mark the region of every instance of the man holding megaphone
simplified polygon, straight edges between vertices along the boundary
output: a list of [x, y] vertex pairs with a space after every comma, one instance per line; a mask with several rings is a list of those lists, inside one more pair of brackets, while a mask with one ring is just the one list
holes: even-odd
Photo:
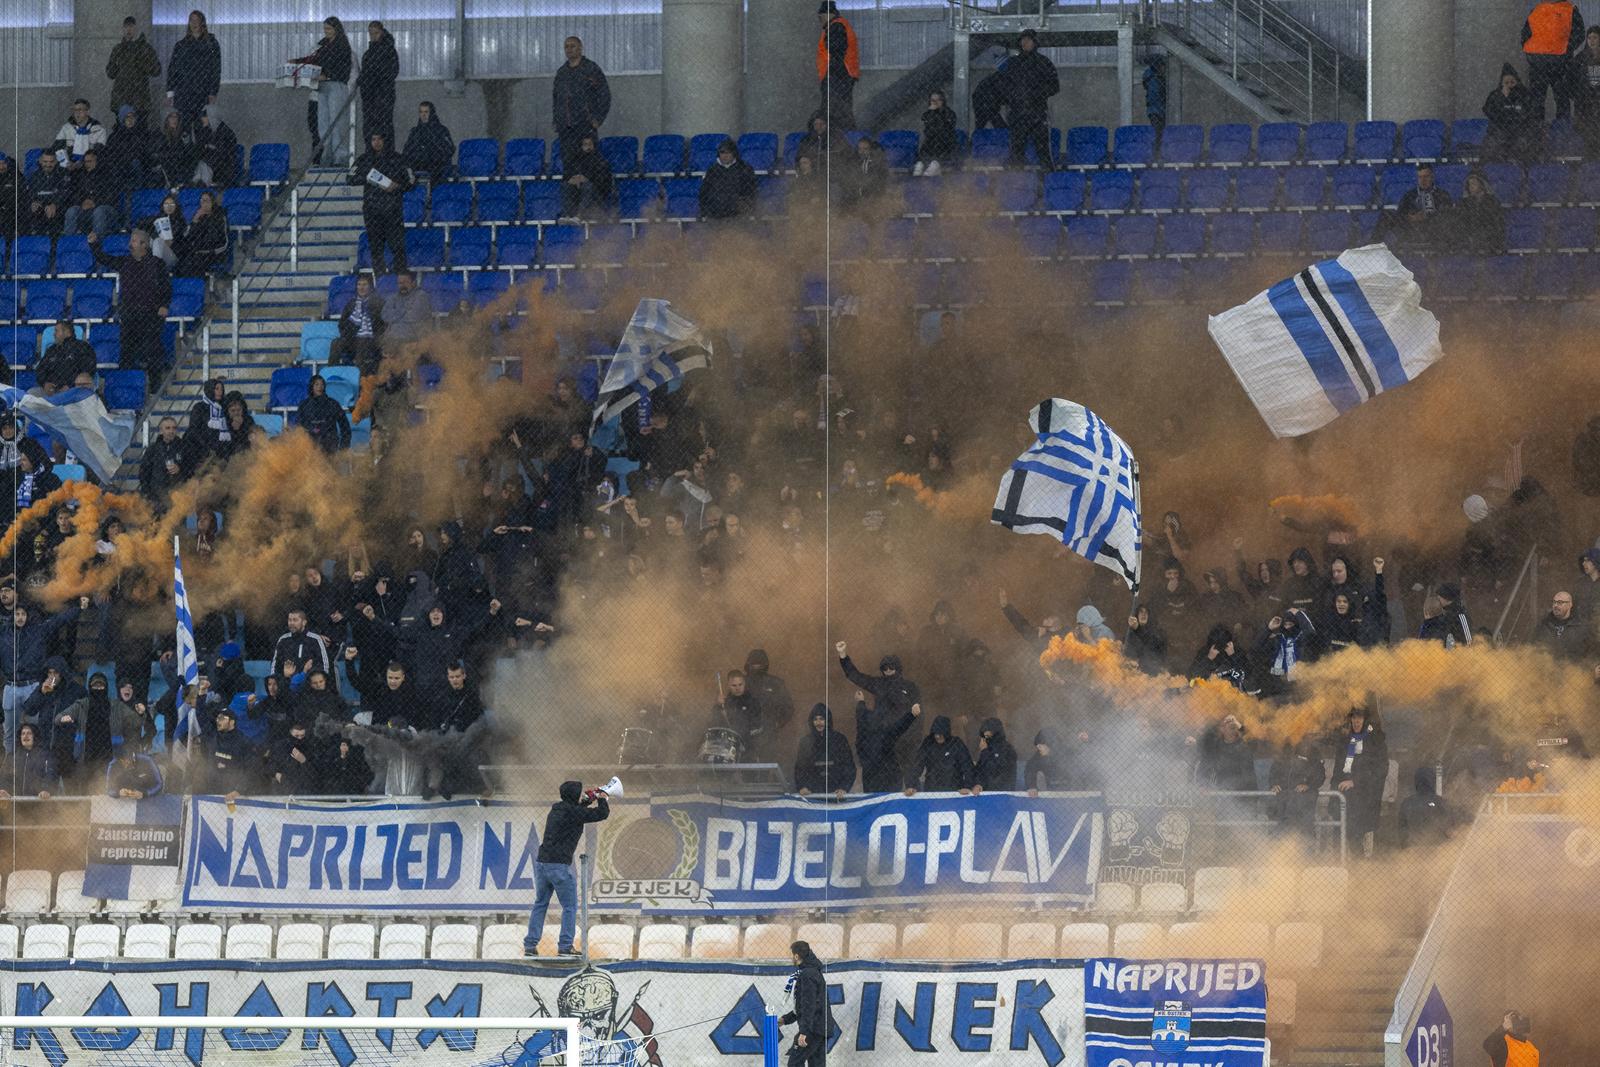
[[585, 825], [605, 820], [609, 815], [608, 796], [622, 796], [622, 783], [615, 776], [604, 786], [584, 790], [581, 782], [573, 780], [563, 782], [559, 789], [560, 800], [554, 804], [547, 818], [537, 857], [535, 876], [536, 894], [524, 943], [524, 957], [537, 957], [547, 910], [553, 894], [561, 906], [561, 922], [557, 954], [562, 957], [576, 957], [574, 943], [578, 910], [577, 881], [572, 867], [574, 852], [583, 835]]

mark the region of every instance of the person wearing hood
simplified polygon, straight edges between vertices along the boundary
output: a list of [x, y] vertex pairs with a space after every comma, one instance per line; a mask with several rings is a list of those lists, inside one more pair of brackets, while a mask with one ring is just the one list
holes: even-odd
[[[434, 183], [451, 177], [456, 153], [456, 147], [449, 129], [443, 124], [432, 101], [422, 101], [419, 105], [418, 123], [411, 129], [405, 142], [403, 155], [405, 165], [418, 174], [427, 175]], [[385, 143], [394, 143], [386, 139]]]
[[356, 86], [360, 95], [363, 124], [363, 142], [374, 132], [383, 134], [387, 143], [395, 144], [394, 115], [396, 84], [400, 68], [394, 37], [379, 20], [372, 20], [368, 27], [368, 46], [363, 55]]
[[[921, 713], [920, 702], [900, 710], [898, 694], [891, 694], [887, 698], [875, 696], [874, 707], [868, 707], [865, 690], [857, 690], [855, 695], [856, 739], [856, 754], [862, 777], [862, 792], [867, 793], [884, 793], [900, 789], [903, 784], [902, 762], [897, 749], [898, 742]], [[893, 661], [898, 674], [898, 657], [885, 657], [885, 664]]]
[[615, 200], [615, 180], [609, 161], [598, 149], [598, 134], [589, 133], [582, 136], [563, 173], [560, 210], [562, 218], [596, 218], [609, 212]]
[[[107, 141], [108, 132], [104, 126], [90, 114], [90, 103], [85, 99], [80, 98], [74, 101], [68, 118], [59, 129], [51, 150], [57, 154], [58, 162], [64, 162], [69, 170], [77, 170], [81, 160], [91, 147], [103, 146]], [[65, 151], [67, 160], [61, 160], [60, 155]]]
[[131, 740], [117, 744], [113, 757], [105, 765], [105, 794], [110, 797], [137, 800], [147, 799], [161, 795], [164, 789], [164, 781], [156, 762], [143, 752]]
[[1309, 549], [1302, 546], [1294, 549], [1288, 558], [1288, 574], [1282, 586], [1282, 597], [1285, 608], [1296, 608], [1310, 616], [1321, 611], [1321, 606], [1326, 598], [1327, 581], [1317, 573], [1317, 565]]
[[1551, 610], [1540, 620], [1532, 641], [1560, 661], [1576, 662], [1587, 658], [1593, 646], [1588, 624], [1576, 616], [1574, 596], [1564, 588], [1553, 595]]
[[1036, 734], [1032, 751], [1024, 767], [1023, 785], [1030, 797], [1035, 797], [1041, 791], [1071, 789], [1071, 777], [1065, 754], [1058, 750], [1053, 732], [1047, 729], [1040, 729]]
[[1389, 763], [1386, 735], [1376, 719], [1367, 709], [1356, 705], [1346, 715], [1346, 728], [1338, 733], [1331, 754], [1334, 765], [1332, 786], [1345, 795], [1347, 806], [1347, 831], [1352, 841], [1359, 842], [1363, 855], [1371, 858], [1374, 846], [1374, 834], [1378, 824]]
[[779, 1019], [780, 1025], [796, 1024], [798, 1032], [787, 1056], [787, 1067], [824, 1067], [829, 1036], [833, 1027], [827, 987], [822, 964], [806, 941], [798, 940], [790, 945], [793, 962], [797, 970], [789, 979], [785, 990], [793, 996], [793, 1008]]
[[1484, 161], [1511, 161], [1528, 163], [1536, 159], [1541, 148], [1543, 112], [1542, 102], [1537, 102], [1512, 65], [1508, 63], [1503, 65], [1498, 87], [1488, 95], [1483, 108], [1488, 124], [1482, 147]]
[[1600, 605], [1600, 548], [1592, 547], [1585, 550], [1578, 560], [1580, 575], [1572, 584], [1574, 603], [1574, 617], [1592, 626], [1597, 622], [1596, 610]]
[[1101, 641], [1116, 641], [1115, 634], [1105, 622], [1099, 610], [1094, 605], [1083, 605], [1077, 612], [1074, 634], [1082, 644], [1096, 644]]
[[1435, 772], [1433, 767], [1417, 767], [1414, 776], [1414, 793], [1400, 803], [1398, 819], [1398, 841], [1401, 848], [1413, 845], [1440, 845], [1446, 841], [1460, 821], [1456, 814], [1437, 794], [1435, 786]]
[[111, 760], [118, 745], [124, 742], [137, 742], [143, 730], [137, 712], [110, 693], [107, 675], [98, 672], [90, 676], [87, 695], [66, 708], [55, 720], [59, 730], [65, 722], [82, 735], [81, 764], [89, 771], [104, 767]]
[[1370, 597], [1362, 593], [1358, 583], [1350, 575], [1349, 562], [1342, 557], [1336, 557], [1331, 565], [1330, 604], [1319, 628], [1325, 639], [1330, 652], [1355, 647], [1368, 648], [1387, 643], [1389, 635], [1389, 618], [1382, 557], [1373, 559], [1374, 581]]
[[867, 676], [856, 667], [848, 655], [846, 642], [838, 641], [835, 647], [843, 673], [853, 684], [873, 697], [876, 707], [895, 716], [907, 712], [920, 703], [921, 693], [918, 686], [904, 677], [900, 656], [890, 654], [881, 658], [878, 677]]
[[1162, 581], [1151, 588], [1148, 597], [1152, 612], [1172, 641], [1182, 643], [1191, 640], [1198, 624], [1196, 591], [1181, 562], [1169, 556], [1162, 565]]
[[1233, 626], [1243, 624], [1247, 613], [1247, 601], [1243, 594], [1229, 586], [1226, 568], [1212, 568], [1203, 572], [1201, 590], [1197, 599], [1197, 609], [1201, 618], [1209, 618]]
[[1167, 673], [1169, 645], [1166, 633], [1152, 617], [1149, 605], [1140, 603], [1128, 619], [1128, 632], [1123, 644], [1123, 653], [1136, 662], [1140, 670], [1147, 675], [1155, 676]]
[[960, 146], [955, 113], [948, 106], [945, 92], [936, 89], [930, 93], [928, 107], [922, 114], [922, 132], [917, 159], [913, 168], [913, 176], [937, 177], [944, 167], [956, 162]]
[[318, 747], [304, 721], [295, 721], [290, 724], [288, 736], [272, 745], [267, 756], [267, 772], [272, 792], [278, 795], [303, 795], [320, 792]]
[[1319, 793], [1328, 775], [1320, 738], [1308, 735], [1297, 742], [1286, 744], [1273, 764], [1268, 787], [1276, 799], [1274, 815], [1280, 830], [1296, 833], [1308, 839], [1315, 839], [1315, 819]]
[[298, 423], [324, 453], [331, 455], [350, 447], [351, 429], [349, 419], [342, 405], [327, 395], [325, 379], [318, 373], [309, 380], [307, 396], [298, 407]]
[[151, 107], [149, 81], [162, 73], [162, 65], [154, 48], [139, 30], [137, 19], [130, 15], [123, 19], [120, 39], [111, 51], [106, 68], [106, 77], [112, 81], [109, 105], [120, 116], [123, 108], [130, 107], [136, 111], [141, 127]]
[[1254, 685], [1248, 657], [1237, 643], [1231, 628], [1219, 623], [1212, 628], [1194, 656], [1188, 671], [1190, 681], [1213, 679], [1229, 684], [1242, 692], [1251, 694], [1257, 691]]
[[839, 800], [853, 789], [856, 775], [856, 764], [851, 752], [849, 740], [834, 727], [831, 710], [823, 702], [813, 705], [809, 719], [810, 729], [799, 739], [794, 764], [794, 782], [796, 791], [802, 796], [832, 794]]
[[1439, 641], [1449, 650], [1459, 646], [1470, 646], [1473, 642], [1473, 633], [1470, 617], [1461, 602], [1461, 591], [1459, 585], [1448, 583], [1440, 586], [1436, 594], [1425, 599], [1424, 606], [1424, 618], [1418, 633], [1420, 639]]
[[405, 247], [404, 197], [414, 184], [414, 176], [403, 157], [395, 151], [387, 138], [381, 132], [374, 132], [366, 139], [367, 149], [355, 162], [346, 180], [347, 184], [363, 188], [363, 219], [368, 239], [372, 268], [378, 274], [407, 270]]
[[770, 673], [770, 659], [765, 649], [755, 648], [747, 654], [744, 664], [747, 688], [758, 698], [778, 729], [785, 728], [794, 717], [794, 700], [784, 679]]
[[576, 878], [572, 869], [573, 855], [588, 825], [604, 821], [609, 815], [608, 795], [600, 789], [585, 791], [580, 781], [568, 780], [559, 786], [559, 799], [550, 809], [541, 835], [535, 870], [535, 898], [523, 944], [525, 957], [536, 957], [552, 895], [560, 901], [561, 913], [557, 955], [573, 957], [578, 904]]
[[1064, 631], [1060, 616], [1052, 613], [1045, 616], [1038, 625], [1033, 624], [1012, 605], [1005, 590], [1001, 589], [998, 594], [1001, 608], [1007, 620], [1018, 634], [1041, 652], [1047, 648], [1051, 639], [1062, 635]]
[[1016, 790], [1018, 755], [1015, 748], [1006, 736], [1002, 720], [991, 717], [984, 720], [980, 727], [977, 756], [973, 772], [972, 792], [976, 795], [986, 790], [1008, 792]]
[[718, 146], [716, 158], [703, 177], [698, 193], [700, 214], [703, 219], [720, 220], [740, 218], [753, 214], [759, 190], [756, 172], [740, 155], [735, 140], [726, 137]]
[[236, 641], [228, 641], [219, 646], [216, 656], [206, 672], [210, 680], [210, 689], [224, 703], [230, 703], [237, 694], [255, 692], [255, 682], [244, 667], [243, 646]]
[[355, 744], [351, 739], [340, 737], [337, 742], [326, 747], [324, 758], [319, 768], [321, 775], [319, 789], [334, 795], [357, 796], [364, 795], [372, 783], [373, 773], [362, 746]]
[[185, 133], [196, 124], [204, 107], [216, 101], [221, 82], [221, 50], [216, 38], [209, 31], [205, 15], [197, 9], [189, 13], [185, 35], [175, 44], [167, 65], [166, 99], [179, 116]]
[[259, 748], [238, 726], [237, 714], [229, 705], [216, 709], [213, 732], [205, 740], [205, 754], [197, 768], [198, 782], [190, 784], [192, 792], [201, 789], [211, 793], [236, 795], [253, 791], [259, 776], [261, 752]]
[[1060, 92], [1060, 82], [1054, 62], [1038, 50], [1037, 31], [1029, 28], [1022, 31], [1019, 41], [1019, 54], [1006, 65], [1003, 86], [1008, 113], [1008, 126], [1010, 137], [1010, 165], [1025, 166], [1028, 146], [1033, 146], [1040, 167], [1046, 171], [1052, 170], [1049, 135], [1049, 99]]
[[225, 188], [233, 186], [237, 177], [236, 149], [239, 143], [237, 135], [223, 119], [219, 106], [213, 103], [206, 106], [191, 133], [197, 159], [193, 180], [203, 185]]
[[958, 672], [962, 653], [967, 643], [967, 636], [955, 621], [953, 608], [948, 600], [941, 599], [935, 603], [925, 624], [918, 633], [914, 658], [924, 676], [926, 691], [930, 701], [948, 705], [957, 699], [960, 689]]
[[946, 716], [935, 716], [928, 733], [919, 747], [907, 778], [904, 791], [906, 796], [913, 796], [917, 791], [942, 792], [957, 791], [963, 795], [969, 795], [975, 782], [973, 761], [965, 742], [954, 735], [950, 718]]
[[[306, 724], [309, 728], [325, 718], [341, 724], [350, 718], [349, 709], [337, 690], [335, 676], [317, 666], [306, 672], [305, 684], [292, 694], [292, 710], [291, 721]], [[241, 718], [241, 729], [245, 722]]]
[[456, 614], [462, 614], [485, 589], [485, 583], [471, 546], [465, 542], [461, 523], [451, 520], [440, 525], [437, 530], [440, 546], [440, 554], [432, 576], [432, 587], [442, 603]]
[[480, 633], [499, 620], [501, 605], [498, 600], [491, 600], [488, 613], [472, 625], [455, 622], [456, 613], [449, 611], [444, 603], [435, 603], [422, 618], [398, 629], [401, 660], [408, 665], [408, 672], [415, 682], [419, 706], [408, 714], [414, 725], [423, 730], [438, 730], [444, 723], [436, 717], [452, 702], [448, 674], [451, 667], [459, 662]]
[[1255, 770], [1255, 745], [1246, 737], [1242, 723], [1236, 716], [1229, 714], [1208, 728], [1200, 738], [1196, 782], [1201, 788], [1216, 791], [1255, 791], [1258, 786]]
[[1303, 610], [1291, 607], [1281, 615], [1272, 618], [1256, 649], [1263, 692], [1269, 695], [1278, 695], [1287, 691], [1292, 682], [1300, 664], [1316, 661], [1322, 649], [1322, 639], [1308, 615]]
[[62, 628], [74, 622], [88, 605], [88, 597], [83, 597], [58, 614], [34, 618], [27, 606], [20, 602], [16, 604], [9, 618], [0, 623], [0, 673], [5, 679], [3, 706], [5, 717], [4, 749], [8, 754], [14, 750], [16, 730], [24, 703], [30, 700], [43, 685], [48, 667], [55, 667], [58, 683], [65, 675], [65, 661], [53, 658], [47, 665], [47, 652], [51, 638]]
[[145, 159], [147, 164], [146, 185], [171, 189], [187, 184], [192, 180], [198, 157], [190, 134], [184, 132], [179, 115], [174, 112], [166, 112], [159, 129], [145, 141]]
[[0, 783], [0, 800], [15, 797], [35, 797], [48, 800], [52, 794], [62, 792], [62, 784], [48, 750], [40, 741], [41, 730], [32, 723], [24, 723], [19, 727], [16, 748], [7, 761], [3, 779]]

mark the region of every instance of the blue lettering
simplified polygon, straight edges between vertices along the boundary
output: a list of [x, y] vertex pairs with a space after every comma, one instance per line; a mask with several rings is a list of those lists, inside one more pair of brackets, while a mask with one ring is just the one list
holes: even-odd
[[[286, 1029], [252, 1028], [223, 1028], [222, 1033], [224, 1041], [231, 1050], [256, 1052], [277, 1050], [288, 1039], [290, 1031]], [[269, 1018], [281, 1018], [283, 1014], [264, 981], [257, 985], [236, 1014], [242, 1017]]]
[[875, 1033], [878, 1020], [882, 987], [882, 983], [877, 981], [864, 982], [861, 991], [861, 1001], [858, 1012], [856, 1051], [875, 1051]]
[[[246, 830], [244, 839], [241, 845], [238, 863], [231, 876], [231, 884], [237, 888], [269, 888], [273, 886], [274, 880], [271, 875], [264, 848], [260, 839], [258, 827], [252, 823]], [[244, 874], [247, 864], [254, 867], [254, 874]]]
[[401, 831], [397, 848], [396, 867], [396, 879], [398, 887], [405, 890], [419, 890], [423, 888], [423, 879], [412, 874], [412, 868], [423, 860], [423, 853], [416, 840], [427, 832], [427, 825], [420, 823], [410, 823], [405, 825]]
[[377, 878], [369, 878], [362, 880], [361, 888], [370, 891], [381, 891], [391, 889], [394, 880], [395, 854], [400, 827], [396, 824], [382, 824], [372, 827], [374, 834], [384, 842], [379, 874]]
[[313, 836], [312, 828], [305, 824], [288, 824], [281, 828], [278, 855], [278, 871], [277, 888], [287, 888], [290, 876], [289, 859], [308, 855], [311, 849]]
[[[140, 1036], [137, 1028], [124, 1027], [107, 1030], [97, 1030], [82, 1028], [73, 1028], [72, 1034], [79, 1047], [91, 1051], [124, 1051]], [[112, 983], [108, 982], [91, 1003], [85, 1014], [92, 1016], [131, 1016], [126, 1004]]]
[[994, 1022], [994, 1005], [997, 987], [995, 983], [973, 983], [961, 982], [957, 984], [951, 1036], [958, 1049], [964, 1052], [988, 1052], [991, 1044], [991, 1034], [974, 1031], [992, 1029]]
[[505, 889], [508, 875], [512, 830], [509, 822], [502, 823], [504, 838], [496, 833], [494, 825], [486, 820], [483, 824], [482, 865], [478, 878], [478, 889], [483, 890], [491, 880], [497, 889]]
[[[217, 886], [228, 886], [232, 868], [233, 836], [234, 825], [231, 817], [224, 820], [224, 836], [219, 841], [208, 820], [202, 817], [197, 817], [198, 830], [196, 835], [197, 869], [204, 872]], [[201, 808], [201, 801], [197, 798], [193, 807], [197, 816]]]
[[359, 888], [361, 884], [360, 872], [363, 859], [366, 837], [366, 824], [357, 824], [354, 829], [354, 838], [350, 856], [348, 885], [352, 888]]
[[1010, 1047], [1012, 1051], [1025, 1051], [1031, 1042], [1037, 1043], [1047, 1067], [1057, 1067], [1066, 1058], [1063, 1050], [1042, 1015], [1042, 1009], [1055, 998], [1048, 981], [1019, 980], [1013, 997], [1014, 1007]]
[[[310, 1017], [327, 1015], [334, 1017], [352, 1017], [356, 1014], [353, 1006], [335, 983], [309, 982], [307, 986], [306, 1015]], [[307, 1051], [315, 1049], [319, 1043], [325, 1042], [329, 1051], [340, 1067], [349, 1067], [357, 1059], [345, 1031], [337, 1029], [321, 1030], [308, 1029], [304, 1033], [301, 1048]]]
[[762, 1027], [765, 1014], [765, 1002], [755, 986], [751, 985], [740, 997], [738, 1001], [711, 1033], [711, 1039], [720, 1054], [727, 1056], [762, 1056]]
[[[843, 1006], [845, 1000], [843, 987], [839, 985], [828, 985], [827, 990], [828, 1000], [830, 1008]], [[830, 1052], [842, 1033], [830, 1009], [830, 1027], [827, 1042], [828, 1051]]]
[[[457, 823], [432, 823], [430, 827], [428, 844], [426, 889], [432, 890], [452, 888], [459, 881], [463, 849], [463, 835]], [[441, 871], [441, 853], [448, 844], [448, 866]]]
[[[427, 1002], [424, 1009], [430, 1017], [472, 1018], [481, 1015], [482, 988], [480, 984], [455, 985], [447, 997], [442, 998], [436, 995]], [[425, 1029], [418, 1032], [417, 1041], [419, 1047], [426, 1049], [442, 1036], [446, 1047], [453, 1052], [471, 1051], [475, 1047], [476, 1030], [443, 1030]]]
[[[19, 1051], [30, 1049], [36, 1039], [51, 1067], [60, 1067], [67, 1061], [67, 1056], [54, 1032], [47, 1028], [18, 1027], [13, 1031], [12, 1048]], [[20, 983], [16, 990], [16, 1008], [18, 1016], [31, 1016], [42, 1015], [43, 1009], [53, 1001], [54, 997], [46, 984], [41, 983]]]
[[[398, 1002], [411, 999], [413, 995], [413, 987], [411, 982], [368, 982], [366, 989], [366, 997], [368, 1001], [376, 1001], [378, 1005], [377, 1016], [386, 1018], [398, 1016], [397, 1007]], [[376, 1034], [386, 1050], [393, 1051], [393, 1029], [378, 1029]]]
[[530, 828], [524, 840], [524, 844], [511, 875], [508, 888], [520, 891], [532, 892], [534, 888], [534, 874], [539, 840], [537, 834]]
[[935, 1052], [931, 1039], [936, 989], [935, 982], [919, 982], [916, 986], [913, 1014], [907, 1015], [903, 1005], [897, 1002], [895, 1007], [894, 1028], [911, 1050], [921, 1052]]
[[[177, 984], [160, 984], [156, 985], [159, 1006], [157, 1014], [161, 1016], [177, 1016], [206, 1017], [208, 1012], [209, 982], [197, 982], [190, 985], [188, 1003], [180, 1004], [177, 999]], [[196, 1067], [202, 1063], [205, 1035], [203, 1030], [190, 1028], [186, 1030], [184, 1049], [185, 1058]], [[155, 1047], [158, 1052], [172, 1049], [174, 1029], [157, 1029]]]
[[314, 890], [323, 888], [324, 871], [329, 889], [338, 890], [343, 888], [338, 865], [338, 859], [348, 840], [347, 827], [340, 825], [317, 825], [310, 867], [310, 888]]

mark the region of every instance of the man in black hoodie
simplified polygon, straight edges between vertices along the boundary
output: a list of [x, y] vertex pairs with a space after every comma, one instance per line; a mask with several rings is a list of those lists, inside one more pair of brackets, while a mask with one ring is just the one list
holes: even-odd
[[794, 764], [794, 779], [796, 790], [803, 796], [832, 793], [840, 800], [854, 786], [856, 767], [848, 739], [834, 728], [831, 711], [825, 703], [817, 703], [811, 708], [810, 729], [799, 741]]
[[793, 719], [795, 708], [793, 698], [784, 679], [770, 673], [770, 659], [765, 649], [755, 648], [746, 655], [744, 666], [747, 688], [758, 697], [776, 728], [781, 729]]
[[1434, 768], [1430, 767], [1417, 767], [1414, 777], [1414, 793], [1399, 804], [1399, 844], [1403, 848], [1412, 844], [1435, 845], [1444, 843], [1460, 820], [1436, 793]]
[[1032, 144], [1042, 170], [1051, 171], [1048, 100], [1060, 91], [1059, 77], [1053, 62], [1038, 51], [1036, 32], [1030, 28], [1022, 32], [1019, 42], [1020, 53], [1005, 64], [1003, 83], [1010, 135], [1010, 163], [1014, 166], [1025, 165], [1027, 147]]
[[986, 790], [999, 791], [1014, 791], [1017, 787], [1017, 751], [1006, 737], [1003, 724], [999, 718], [991, 717], [983, 721], [980, 730], [972, 791], [976, 796]]
[[370, 149], [357, 159], [347, 179], [348, 185], [363, 187], [363, 215], [374, 273], [382, 274], [391, 268], [385, 262], [385, 249], [388, 249], [393, 271], [399, 272], [407, 269], [404, 226], [404, 195], [412, 187], [413, 177], [403, 158], [393, 149], [387, 137], [375, 131], [366, 139]]
[[793, 1009], [780, 1018], [780, 1024], [797, 1024], [798, 1032], [787, 1056], [788, 1067], [824, 1067], [828, 1040], [833, 1028], [825, 978], [822, 965], [806, 941], [795, 941], [791, 946], [794, 964], [798, 969], [788, 980], [786, 991], [793, 994]]
[[916, 761], [907, 777], [904, 793], [909, 797], [921, 789], [932, 792], [958, 791], [963, 795], [969, 795], [974, 783], [974, 766], [968, 748], [961, 739], [953, 735], [950, 719], [946, 716], [936, 716], [928, 733], [918, 750]]
[[557, 953], [565, 958], [575, 956], [574, 944], [578, 903], [576, 878], [572, 868], [573, 855], [587, 824], [603, 821], [609, 816], [608, 795], [599, 790], [584, 791], [581, 782], [569, 779], [559, 786], [559, 801], [553, 805], [546, 821], [537, 857], [535, 876], [536, 895], [524, 943], [524, 957], [536, 957], [552, 895], [556, 896], [561, 906], [561, 922]]
[[866, 705], [864, 692], [857, 690], [856, 695], [856, 752], [862, 773], [862, 792], [879, 793], [900, 789], [903, 783], [902, 766], [896, 748], [897, 742], [921, 713], [921, 704], [913, 704], [909, 710], [896, 714], [884, 701], [878, 701], [873, 709]]
[[368, 24], [369, 46], [363, 54], [357, 85], [361, 101], [364, 141], [375, 133], [382, 134], [387, 144], [395, 144], [393, 116], [395, 101], [395, 85], [399, 71], [399, 61], [394, 39], [381, 21], [374, 20]]

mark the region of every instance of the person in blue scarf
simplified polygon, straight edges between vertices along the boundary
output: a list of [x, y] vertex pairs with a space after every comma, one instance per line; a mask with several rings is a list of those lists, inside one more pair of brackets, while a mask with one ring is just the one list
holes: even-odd
[[1301, 664], [1315, 661], [1321, 652], [1322, 640], [1307, 614], [1298, 608], [1290, 608], [1282, 616], [1273, 616], [1268, 625], [1268, 630], [1257, 647], [1256, 654], [1263, 667], [1261, 672], [1262, 690], [1265, 695], [1277, 695], [1288, 691]]
[[1389, 764], [1386, 738], [1374, 712], [1358, 706], [1350, 708], [1346, 717], [1346, 728], [1336, 736], [1332, 753], [1333, 765], [1332, 786], [1345, 796], [1347, 808], [1347, 831], [1351, 839], [1359, 842], [1364, 856], [1371, 858]]

